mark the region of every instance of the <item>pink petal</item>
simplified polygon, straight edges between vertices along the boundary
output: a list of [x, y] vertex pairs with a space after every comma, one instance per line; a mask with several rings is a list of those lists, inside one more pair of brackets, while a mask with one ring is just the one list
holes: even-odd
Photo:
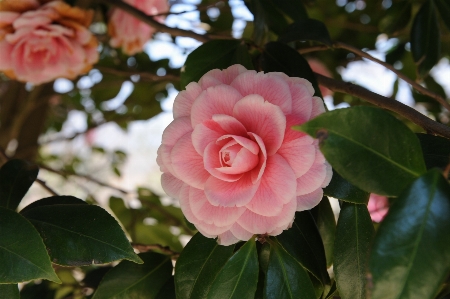
[[[166, 172], [170, 172], [169, 168], [166, 166], [162, 156], [163, 154], [163, 147], [162, 145], [158, 148], [157, 153], [157, 157], [156, 161], [157, 163], [160, 167], [160, 171], [164, 173]], [[167, 157], [170, 158], [170, 152], [167, 153], [169, 153]]]
[[298, 196], [297, 197], [297, 211], [300, 211], [309, 210], [315, 207], [322, 200], [323, 196], [323, 190], [324, 189], [320, 188], [310, 193]]
[[173, 171], [175, 176], [191, 186], [199, 189], [203, 189], [205, 183], [211, 175], [204, 169], [203, 162], [203, 158], [195, 150], [192, 144], [191, 137], [191, 133], [187, 133], [175, 144], [171, 152], [171, 159]]
[[257, 165], [259, 161], [259, 157], [248, 150], [245, 148], [243, 146], [236, 156], [230, 167], [222, 167], [218, 170], [222, 172], [222, 173], [235, 174], [241, 174], [251, 170]]
[[240, 240], [235, 237], [230, 231], [226, 231], [218, 236], [218, 241], [217, 239], [218, 244], [224, 246], [228, 246], [236, 243], [240, 241]]
[[228, 231], [231, 227], [232, 226], [220, 227], [216, 226], [213, 224], [209, 224], [202, 222], [196, 222], [195, 225], [199, 232], [203, 235], [210, 238], [215, 238], [219, 235]]
[[217, 123], [227, 134], [245, 136], [247, 135], [247, 131], [245, 127], [237, 120], [233, 117], [228, 115], [221, 114], [217, 114], [212, 116], [213, 121]]
[[310, 119], [314, 118], [318, 115], [322, 114], [322, 113], [326, 112], [323, 100], [319, 97], [313, 97], [312, 108]]
[[180, 197], [181, 188], [185, 185], [182, 181], [178, 179], [169, 173], [163, 173], [161, 177], [161, 184], [163, 189], [166, 193], [168, 195], [173, 198], [179, 199]]
[[166, 128], [163, 133], [162, 138], [162, 144], [166, 145], [171, 146], [175, 145], [176, 142], [187, 133], [192, 131], [192, 129], [189, 117], [179, 117], [181, 118], [174, 119]]
[[247, 209], [242, 216], [238, 219], [237, 223], [244, 229], [255, 234], [262, 234], [269, 233], [273, 231], [278, 228], [286, 229], [292, 222], [294, 218], [297, 204], [295, 197], [290, 201], [284, 205], [281, 211], [277, 216], [271, 217], [263, 216], [255, 213]]
[[282, 144], [284, 132], [286, 127], [286, 118], [280, 108], [264, 100], [261, 96], [252, 94], [243, 98], [234, 106], [233, 112], [233, 116], [237, 119], [244, 125], [248, 132], [254, 133], [261, 137], [266, 148], [268, 156], [274, 155]]
[[259, 186], [259, 181], [255, 184], [252, 183], [251, 176], [250, 174], [244, 174], [241, 179], [234, 182], [227, 182], [219, 179], [211, 175], [204, 186], [205, 193], [208, 200], [211, 204], [216, 206], [233, 207], [240, 207], [246, 205], [253, 197], [257, 190]]
[[186, 90], [180, 92], [175, 99], [173, 107], [173, 115], [175, 119], [180, 117], [187, 116], [191, 116], [191, 109], [194, 102], [202, 91], [202, 89], [199, 84], [195, 82], [191, 82], [186, 86]]
[[313, 139], [306, 134], [306, 133], [296, 130], [292, 129], [293, 125], [294, 126], [300, 125], [305, 122], [299, 117], [292, 115], [287, 115], [286, 118], [286, 130], [285, 130], [283, 143], [286, 143], [296, 139], [303, 138], [301, 137], [307, 136], [312, 139], [311, 140], [311, 144]]
[[234, 236], [240, 240], [246, 241], [253, 237], [254, 235], [254, 234], [248, 231], [243, 228], [238, 223], [234, 223], [230, 230]]
[[308, 171], [311, 167], [314, 162], [315, 158], [316, 152], [314, 145], [310, 144], [303, 145], [305, 138], [300, 138], [289, 142], [283, 143], [277, 153], [281, 155], [288, 162], [290, 166], [294, 171], [296, 178], [300, 177]]
[[222, 70], [215, 69], [210, 71], [203, 75], [199, 82], [203, 89], [206, 89], [212, 86], [223, 84], [229, 85], [238, 75], [244, 72], [247, 72], [247, 69], [241, 65], [237, 64], [231, 66], [226, 69]]
[[264, 216], [275, 216], [279, 214], [285, 204], [286, 204], [294, 198], [296, 194], [296, 179], [295, 174], [288, 162], [281, 156], [276, 154], [267, 158], [267, 165], [258, 190], [250, 202], [250, 203], [245, 206], [254, 213]]
[[311, 90], [314, 94], [314, 90], [310, 82], [303, 79], [297, 78], [301, 80], [300, 82], [296, 81], [296, 84], [292, 83], [290, 84], [290, 88], [292, 96], [293, 102], [293, 110], [292, 114], [299, 118], [302, 122], [302, 123], [307, 121], [310, 119], [312, 108], [312, 97]]
[[211, 87], [201, 93], [194, 102], [192, 106], [191, 113], [191, 118], [192, 126], [194, 127], [198, 124], [203, 122], [203, 121], [211, 119], [213, 115], [217, 114], [221, 114], [232, 115], [234, 105], [243, 97], [237, 90], [232, 87], [228, 85], [216, 85], [218, 86]]
[[260, 150], [259, 144], [256, 143], [248, 138], [236, 135], [224, 135], [217, 140], [220, 141], [227, 141], [230, 139], [234, 140], [234, 141], [250, 151], [250, 152], [257, 155]]
[[205, 151], [205, 148], [211, 143], [216, 143], [214, 142], [224, 134], [222, 134], [212, 129], [205, 125], [207, 121], [204, 121], [206, 122], [196, 125], [192, 134], [192, 142], [195, 149], [199, 155], [203, 156]]
[[161, 172], [169, 172], [173, 174], [174, 173], [173, 171], [171, 157], [171, 152], [173, 148], [173, 146], [169, 146], [161, 144], [157, 152], [158, 156], [157, 157], [157, 162], [160, 167]]
[[309, 171], [302, 176], [297, 179], [297, 193], [296, 191], [297, 196], [307, 194], [312, 192], [321, 187], [324, 182], [327, 178], [327, 164], [313, 164]]
[[179, 199], [180, 207], [184, 215], [188, 221], [195, 225], [195, 224], [199, 222], [199, 221], [192, 212], [189, 202], [189, 195], [191, 187], [187, 184], [183, 184], [178, 194], [179, 195]]
[[230, 85], [234, 87], [244, 96], [255, 94], [262, 96], [265, 100], [279, 107], [285, 115], [292, 112], [292, 100], [290, 90], [287, 82], [277, 74], [270, 74], [272, 73], [265, 74], [261, 72], [257, 73], [254, 71], [250, 71], [240, 74]]
[[210, 204], [206, 198], [205, 191], [190, 187], [189, 196], [189, 203], [191, 210], [196, 218], [205, 223], [210, 224], [214, 224], [215, 226], [222, 227], [229, 226], [236, 222], [237, 219], [244, 213], [245, 209], [244, 207], [230, 207], [214, 206]]
[[260, 149], [258, 166], [253, 169], [251, 173], [252, 181], [254, 183], [259, 182], [265, 170], [266, 165], [267, 155], [266, 149], [264, 143], [261, 138], [257, 135], [253, 133], [248, 133], [250, 137], [254, 139], [254, 140], [258, 145]]
[[244, 175], [241, 173], [237, 173], [229, 174], [221, 171], [220, 154], [221, 146], [211, 142], [205, 149], [203, 160], [204, 166], [207, 171], [213, 176], [223, 181], [230, 182], [234, 182], [240, 179]]
[[1, 41], [0, 42], [0, 70], [2, 71], [9, 70], [12, 68], [11, 61], [11, 53], [13, 49], [12, 45], [11, 45], [3, 40]]
[[0, 11], [0, 28], [6, 27], [6, 25], [11, 25], [20, 15], [20, 13], [9, 11]]
[[332, 178], [333, 173], [331, 165], [327, 162], [325, 163], [326, 167], [326, 177], [324, 181], [321, 186], [321, 188], [324, 188], [328, 186]]

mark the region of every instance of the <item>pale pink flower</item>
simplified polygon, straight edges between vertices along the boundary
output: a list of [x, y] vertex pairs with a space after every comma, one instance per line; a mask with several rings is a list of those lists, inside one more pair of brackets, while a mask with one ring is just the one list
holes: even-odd
[[371, 218], [373, 222], [380, 222], [383, 220], [387, 213], [389, 208], [389, 202], [387, 197], [371, 193], [368, 204], [368, 210], [370, 214]]
[[[144, 44], [150, 39], [155, 30], [147, 24], [137, 19], [121, 9], [114, 9], [111, 15], [108, 25], [108, 30], [111, 37], [110, 44], [113, 47], [121, 47], [123, 52], [129, 55], [133, 55], [137, 53], [142, 52]], [[170, 9], [166, 0], [123, 0], [125, 2], [149, 15], [154, 15], [166, 12]], [[164, 16], [159, 16], [154, 19], [160, 22], [164, 21]]]
[[17, 1], [3, 0], [0, 9], [0, 71], [4, 72], [8, 77], [22, 81], [37, 84], [48, 82], [60, 77], [72, 79], [92, 68], [93, 64], [98, 61], [97, 41], [87, 28], [91, 21], [93, 12], [72, 7], [62, 1], [51, 1], [42, 5], [37, 1]]
[[[313, 72], [320, 74], [324, 76], [332, 78], [332, 74], [330, 72], [324, 64], [318, 60], [313, 58], [312, 58], [307, 59], [307, 60]], [[321, 92], [323, 97], [328, 96], [333, 94], [333, 92], [329, 89], [323, 86], [319, 86]]]
[[216, 69], [205, 74], [198, 83], [192, 82], [176, 97], [173, 109], [174, 121], [165, 129], [157, 160], [162, 172], [162, 186], [169, 196], [179, 199], [181, 208], [186, 217], [206, 237], [214, 238], [218, 236], [219, 244], [226, 245], [248, 240], [255, 234], [277, 235], [291, 226], [296, 212], [313, 208], [319, 203], [323, 195], [322, 188], [328, 185], [332, 175], [331, 168], [318, 148], [318, 142], [304, 133], [295, 131], [291, 127], [305, 122], [325, 111], [322, 99], [313, 96], [314, 90], [307, 80], [299, 78], [291, 78], [282, 73], [265, 73], [247, 70], [242, 65], [234, 65], [223, 71]]

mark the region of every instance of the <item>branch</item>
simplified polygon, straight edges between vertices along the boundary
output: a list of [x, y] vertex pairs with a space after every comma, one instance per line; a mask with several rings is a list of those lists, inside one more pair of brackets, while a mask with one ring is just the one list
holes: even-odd
[[154, 28], [158, 31], [168, 33], [174, 36], [181, 36], [190, 37], [197, 40], [201, 42], [206, 42], [210, 40], [209, 36], [207, 35], [198, 34], [192, 31], [176, 28], [169, 27], [163, 24], [156, 21], [150, 16], [138, 9], [120, 0], [99, 0], [106, 4], [111, 5], [120, 9], [128, 13], [141, 21], [146, 23]]
[[131, 243], [132, 247], [136, 249], [140, 252], [144, 252], [158, 250], [165, 253], [170, 255], [175, 258], [179, 256], [179, 253], [170, 249], [168, 246], [163, 246], [159, 244], [149, 244]]
[[112, 68], [105, 67], [99, 66], [94, 67], [102, 72], [106, 72], [115, 75], [125, 77], [129, 77], [135, 75], [139, 75], [142, 79], [147, 80], [152, 82], [159, 81], [179, 81], [180, 77], [179, 76], [171, 75], [171, 74], [163, 76], [159, 76], [148, 72], [128, 71], [119, 70]]
[[402, 103], [380, 95], [372, 92], [360, 86], [350, 83], [340, 81], [315, 73], [318, 83], [328, 88], [332, 91], [346, 93], [355, 96], [375, 105], [382, 108], [395, 112], [404, 117], [410, 120], [424, 129], [428, 134], [439, 135], [448, 139], [450, 139], [450, 127], [434, 121], [408, 106]]
[[381, 65], [395, 73], [397, 76], [409, 84], [415, 89], [419, 92], [432, 98], [439, 102], [439, 103], [449, 111], [450, 111], [450, 104], [443, 98], [439, 95], [431, 91], [417, 83], [396, 69], [391, 65], [374, 57], [369, 54], [354, 47], [341, 42], [335, 42], [333, 46], [336, 48], [344, 49], [354, 53], [359, 56], [370, 60]]

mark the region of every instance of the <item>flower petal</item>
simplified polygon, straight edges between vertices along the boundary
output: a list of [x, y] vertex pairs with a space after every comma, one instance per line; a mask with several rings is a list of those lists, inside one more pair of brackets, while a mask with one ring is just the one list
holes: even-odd
[[314, 163], [316, 152], [314, 145], [310, 144], [304, 145], [304, 138], [300, 138], [289, 142], [283, 143], [277, 153], [281, 155], [288, 162], [290, 166], [294, 171], [296, 178], [300, 177], [308, 171]]
[[252, 94], [243, 98], [234, 106], [233, 112], [233, 116], [243, 124], [248, 132], [252, 132], [260, 136], [263, 141], [267, 151], [268, 156], [274, 155], [280, 147], [283, 141], [283, 138], [286, 126], [286, 118], [280, 108], [264, 100], [264, 98], [259, 95]]
[[325, 164], [313, 164], [309, 171], [302, 176], [297, 179], [297, 193], [296, 191], [297, 196], [307, 194], [312, 192], [321, 187], [325, 180], [328, 179], [327, 168], [328, 166]]
[[214, 69], [208, 72], [200, 79], [199, 83], [204, 90], [212, 86], [223, 84], [229, 85], [238, 75], [244, 72], [249, 71], [246, 68], [239, 64], [235, 64], [223, 70]]
[[173, 198], [179, 199], [180, 197], [181, 188], [186, 184], [169, 173], [163, 173], [161, 177], [161, 184], [163, 189], [166, 193], [168, 195]]
[[253, 169], [251, 173], [252, 181], [254, 184], [260, 180], [264, 172], [266, 166], [267, 154], [266, 149], [264, 143], [261, 138], [257, 135], [253, 133], [248, 133], [251, 138], [257, 143], [260, 149], [259, 156], [259, 162], [257, 166]]
[[203, 90], [202, 89], [199, 84], [195, 82], [191, 82], [186, 86], [186, 90], [179, 92], [175, 99], [173, 107], [173, 113], [174, 119], [185, 116], [191, 116], [191, 109], [194, 102]]
[[285, 204], [286, 204], [294, 198], [296, 194], [296, 178], [294, 172], [286, 160], [280, 155], [276, 154], [267, 158], [267, 165], [264, 174], [261, 179], [261, 183], [256, 193], [250, 202], [250, 203], [245, 206], [254, 213], [264, 216], [275, 216], [279, 214]]
[[171, 146], [175, 145], [176, 142], [187, 133], [192, 131], [192, 129], [189, 117], [179, 117], [181, 118], [174, 119], [166, 128], [163, 133], [162, 138], [162, 144], [166, 145]]
[[240, 240], [246, 241], [253, 237], [254, 234], [248, 231], [243, 228], [238, 223], [234, 223], [230, 230], [233, 234], [234, 236]]
[[324, 189], [320, 188], [310, 193], [298, 196], [297, 197], [297, 211], [300, 211], [309, 210], [315, 207], [322, 200], [323, 196], [323, 190]]
[[213, 176], [221, 180], [228, 182], [233, 182], [238, 180], [244, 175], [241, 173], [236, 173], [230, 174], [221, 171], [222, 167], [220, 163], [220, 150], [222, 147], [212, 142], [205, 149], [203, 159], [203, 163], [206, 170]]
[[216, 114], [212, 116], [212, 120], [218, 124], [227, 134], [232, 135], [247, 136], [247, 131], [243, 124], [241, 123], [235, 118], [231, 116], [223, 114]]
[[319, 97], [313, 97], [312, 105], [312, 109], [310, 119], [312, 119], [321, 114], [325, 112], [326, 112], [323, 100]]
[[212, 122], [210, 121], [206, 121], [202, 123], [197, 125], [196, 125], [192, 134], [192, 142], [195, 149], [199, 155], [204, 156], [205, 148], [211, 143], [215, 143], [215, 141], [223, 135], [223, 134], [212, 129], [207, 124]]
[[224, 246], [228, 246], [236, 243], [240, 240], [235, 237], [230, 231], [227, 231], [219, 235], [218, 236], [218, 241], [217, 239], [218, 244]]

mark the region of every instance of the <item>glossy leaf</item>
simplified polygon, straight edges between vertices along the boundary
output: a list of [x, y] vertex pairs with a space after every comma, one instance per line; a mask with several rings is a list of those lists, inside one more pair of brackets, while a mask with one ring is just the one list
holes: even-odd
[[359, 299], [366, 298], [366, 274], [368, 271], [368, 262], [370, 246], [374, 235], [374, 228], [366, 205], [348, 203], [344, 202], [342, 206], [337, 225], [334, 252], [334, 272], [338, 290], [341, 297], [351, 299]]
[[155, 299], [176, 299], [175, 285], [173, 276], [171, 276], [161, 288], [157, 295]]
[[19, 291], [18, 286], [17, 284], [0, 284], [0, 299], [20, 299]]
[[265, 45], [264, 51], [261, 56], [261, 62], [264, 72], [282, 72], [289, 76], [304, 78], [311, 82], [315, 90], [315, 96], [322, 96], [315, 77], [308, 62], [296, 51], [287, 45], [279, 42], [270, 42]]
[[392, 34], [406, 27], [410, 21], [412, 10], [412, 3], [406, 0], [402, 0], [404, 1], [394, 2], [386, 11], [383, 18], [379, 21], [379, 27], [380, 31], [388, 34]]
[[441, 47], [439, 26], [433, 0], [429, 0], [424, 2], [421, 8], [415, 17], [411, 31], [411, 35], [410, 39], [411, 45], [411, 50], [414, 60], [418, 66], [418, 73], [420, 77], [424, 77], [429, 71], [438, 61], [440, 58], [440, 47]]
[[302, 212], [297, 212], [292, 227], [276, 237], [278, 241], [289, 254], [299, 263], [315, 276], [324, 285], [329, 283], [329, 279], [326, 264], [326, 258], [324, 248], [320, 234], [313, 217], [309, 211], [304, 211]]
[[152, 252], [138, 254], [144, 263], [139, 265], [129, 261], [123, 261], [111, 270], [105, 275], [92, 299], [123, 299], [136, 298], [155, 299], [157, 295], [166, 282], [171, 278], [173, 269], [170, 257], [168, 256]]
[[53, 262], [62, 265], [76, 266], [106, 263], [122, 259], [127, 259], [138, 263], [142, 262], [134, 252], [130, 244], [118, 223], [110, 214], [98, 206], [83, 204], [54, 204], [52, 205], [37, 206], [23, 211], [22, 214], [34, 225], [41, 235], [48, 250]]
[[236, 40], [213, 40], [203, 44], [193, 51], [188, 57], [181, 73], [181, 85], [183, 88], [188, 84], [193, 81], [197, 82], [204, 74], [213, 69], [224, 69], [236, 63], [243, 64], [241, 63], [248, 64], [248, 58], [240, 47], [242, 41]]
[[339, 199], [345, 201], [354, 203], [367, 204], [370, 194], [369, 192], [366, 192], [353, 185], [345, 179], [334, 170], [333, 175], [329, 185], [324, 189], [324, 194], [331, 197]]
[[391, 207], [386, 217], [379, 227], [374, 243], [370, 261], [370, 268], [373, 287], [371, 291], [373, 299], [389, 299], [394, 298], [398, 299], [433, 298], [438, 291], [441, 284], [448, 274], [450, 262], [450, 186], [439, 171], [434, 169], [417, 179], [395, 202]]
[[432, 169], [430, 168], [437, 167], [443, 169], [450, 163], [450, 140], [442, 137], [425, 134], [416, 134], [419, 140], [421, 145], [424, 158], [427, 169]]
[[434, 0], [436, 7], [439, 12], [444, 23], [450, 31], [450, 2], [446, 0]]
[[254, 240], [250, 239], [230, 258], [217, 275], [213, 283], [212, 284], [207, 297], [209, 299], [221, 298], [226, 299], [252, 299], [254, 298], [257, 285], [259, 265], [258, 264], [258, 257]]
[[39, 234], [31, 224], [23, 217], [19, 214], [8, 209], [0, 207], [0, 278], [0, 284], [9, 283], [17, 283], [40, 278], [49, 280], [60, 283], [60, 281], [53, 269], [48, 255], [43, 242]]
[[278, 40], [279, 42], [288, 43], [294, 41], [316, 41], [332, 47], [332, 42], [331, 38], [327, 29], [323, 23], [317, 20], [313, 19], [304, 19], [296, 22], [292, 24], [286, 29], [284, 33], [280, 35]]
[[327, 269], [332, 265], [333, 261], [334, 243], [335, 239], [336, 225], [335, 217], [329, 199], [325, 196], [320, 203], [310, 211], [313, 215], [322, 240], [325, 252]]
[[367, 192], [390, 196], [398, 196], [405, 187], [426, 171], [419, 142], [414, 134], [400, 121], [390, 114], [378, 108], [363, 106], [358, 106], [350, 108], [335, 110], [321, 115], [297, 128], [316, 138], [319, 138], [320, 148], [327, 160], [340, 175], [354, 185]]
[[80, 199], [73, 196], [53, 196], [51, 197], [43, 198], [28, 205], [21, 210], [20, 213], [23, 213], [30, 210], [34, 208], [45, 206], [54, 205], [62, 205], [75, 204], [86, 205], [88, 204], [84, 201]]
[[215, 239], [206, 238], [198, 232], [189, 242], [181, 253], [177, 261], [175, 268], [175, 283], [177, 299], [200, 299], [207, 298], [209, 290], [217, 274], [227, 262], [229, 258], [233, 255], [234, 245], [230, 246], [220, 246]]
[[300, 298], [305, 299], [315, 299], [316, 295], [311, 281], [305, 269], [288, 253], [278, 243], [274, 242], [271, 245], [270, 257], [265, 284], [265, 299], [296, 299]]
[[34, 164], [24, 160], [13, 159], [3, 165], [0, 170], [0, 207], [4, 207], [15, 210], [26, 193], [36, 179], [39, 171], [39, 168]]

